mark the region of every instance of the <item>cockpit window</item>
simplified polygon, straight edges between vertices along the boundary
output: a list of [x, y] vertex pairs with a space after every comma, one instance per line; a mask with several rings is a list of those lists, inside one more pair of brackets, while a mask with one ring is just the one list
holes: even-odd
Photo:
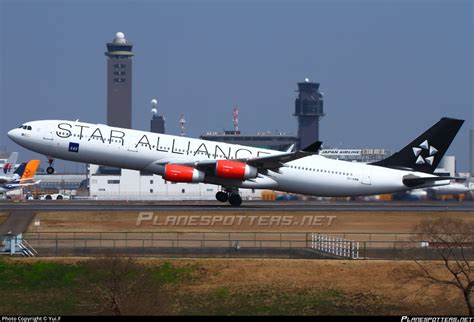
[[27, 127], [28, 130], [32, 130], [32, 127], [30, 126]]
[[21, 128], [25, 130], [32, 130], [32, 127], [30, 126], [23, 125], [18, 128]]

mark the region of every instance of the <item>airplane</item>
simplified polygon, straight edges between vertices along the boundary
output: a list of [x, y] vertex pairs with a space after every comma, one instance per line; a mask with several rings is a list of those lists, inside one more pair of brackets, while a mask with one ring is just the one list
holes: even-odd
[[451, 177], [441, 177], [432, 174], [465, 120], [443, 118], [398, 152], [380, 161], [368, 164], [328, 159], [317, 154], [322, 142], [318, 141], [300, 150], [283, 152], [265, 149], [141, 131], [76, 121], [58, 120], [43, 120], [27, 122], [8, 132], [8, 137], [18, 144], [30, 150], [47, 156], [50, 164], [46, 172], [50, 174], [54, 172], [53, 164], [54, 158], [145, 171], [160, 175], [167, 181], [176, 182], [200, 182], [218, 185], [222, 187], [216, 195], [216, 199], [222, 202], [228, 202], [233, 206], [240, 206], [242, 202], [238, 188], [267, 189], [307, 195], [333, 197], [374, 195], [448, 184]]
[[3, 165], [2, 170], [4, 170], [0, 172], [0, 184], [12, 181], [19, 178], [20, 176], [16, 173], [15, 168], [18, 157], [18, 152], [13, 152], [6, 161]]
[[14, 190], [29, 186], [38, 184], [42, 180], [36, 180], [33, 178], [35, 174], [40, 163], [40, 160], [30, 160], [29, 162], [25, 162], [20, 165], [15, 172], [15, 179], [0, 184], [0, 193], [3, 193]]
[[429, 198], [430, 199], [437, 199], [443, 196], [450, 195], [460, 198], [460, 195], [472, 192], [472, 190], [464, 184], [460, 182], [451, 182], [447, 185], [439, 186], [435, 186], [422, 189], [416, 189], [408, 191], [406, 196], [399, 196], [400, 198], [425, 199]]
[[430, 194], [435, 197], [437, 196], [444, 195], [458, 195], [471, 192], [473, 190], [469, 188], [469, 187], [462, 183], [458, 182], [450, 182], [450, 184], [442, 186], [438, 186], [426, 188], [429, 196]]

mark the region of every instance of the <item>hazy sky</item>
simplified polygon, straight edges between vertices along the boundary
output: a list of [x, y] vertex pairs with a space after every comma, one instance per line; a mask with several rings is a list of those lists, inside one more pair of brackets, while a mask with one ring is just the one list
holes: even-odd
[[[187, 135], [196, 137], [205, 132], [232, 129], [232, 106], [238, 105], [240, 112], [240, 129], [246, 133], [277, 130], [296, 134], [296, 120], [293, 116], [296, 83], [307, 77], [320, 83], [325, 96], [325, 116], [321, 121], [321, 138], [325, 145], [348, 148], [379, 147], [396, 151], [444, 116], [466, 119], [448, 154], [457, 156], [458, 170], [468, 171], [469, 129], [473, 127], [473, 1], [215, 1], [40, 1], [0, 0], [0, 74], [0, 146], [19, 151], [22, 158], [38, 157], [44, 162], [46, 158], [21, 148], [8, 139], [6, 131], [26, 121], [41, 119], [79, 119], [85, 122], [106, 123], [106, 43], [111, 41], [117, 31], [124, 32], [127, 39], [133, 43], [133, 128], [149, 130], [151, 98], [158, 98], [160, 112], [166, 116], [166, 132], [172, 134], [179, 133], [178, 117], [184, 112], [187, 123]], [[76, 170], [76, 165], [59, 162], [58, 170]]]

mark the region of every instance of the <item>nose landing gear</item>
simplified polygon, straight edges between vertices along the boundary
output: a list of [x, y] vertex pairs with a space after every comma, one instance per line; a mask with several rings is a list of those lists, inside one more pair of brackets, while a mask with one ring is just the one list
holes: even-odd
[[54, 162], [54, 159], [49, 157], [48, 158], [48, 162], [49, 166], [46, 171], [48, 175], [49, 174], [53, 174], [55, 170], [53, 166], [52, 166]]

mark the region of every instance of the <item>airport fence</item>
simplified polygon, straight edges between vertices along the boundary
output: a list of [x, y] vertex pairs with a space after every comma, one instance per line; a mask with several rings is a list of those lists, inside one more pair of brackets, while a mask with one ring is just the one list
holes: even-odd
[[[79, 256], [100, 255], [109, 253], [138, 255], [195, 256], [203, 256], [296, 257], [321, 258], [350, 258], [357, 259], [378, 258], [395, 259], [424, 258], [429, 259], [435, 256], [433, 247], [427, 241], [421, 240], [421, 235], [410, 233], [333, 233], [329, 236], [316, 233], [228, 232], [155, 232], [143, 231], [141, 232], [30, 232], [23, 235], [26, 240], [38, 251], [39, 256], [64, 255], [75, 255]], [[467, 254], [474, 259], [474, 245], [468, 245]]]

